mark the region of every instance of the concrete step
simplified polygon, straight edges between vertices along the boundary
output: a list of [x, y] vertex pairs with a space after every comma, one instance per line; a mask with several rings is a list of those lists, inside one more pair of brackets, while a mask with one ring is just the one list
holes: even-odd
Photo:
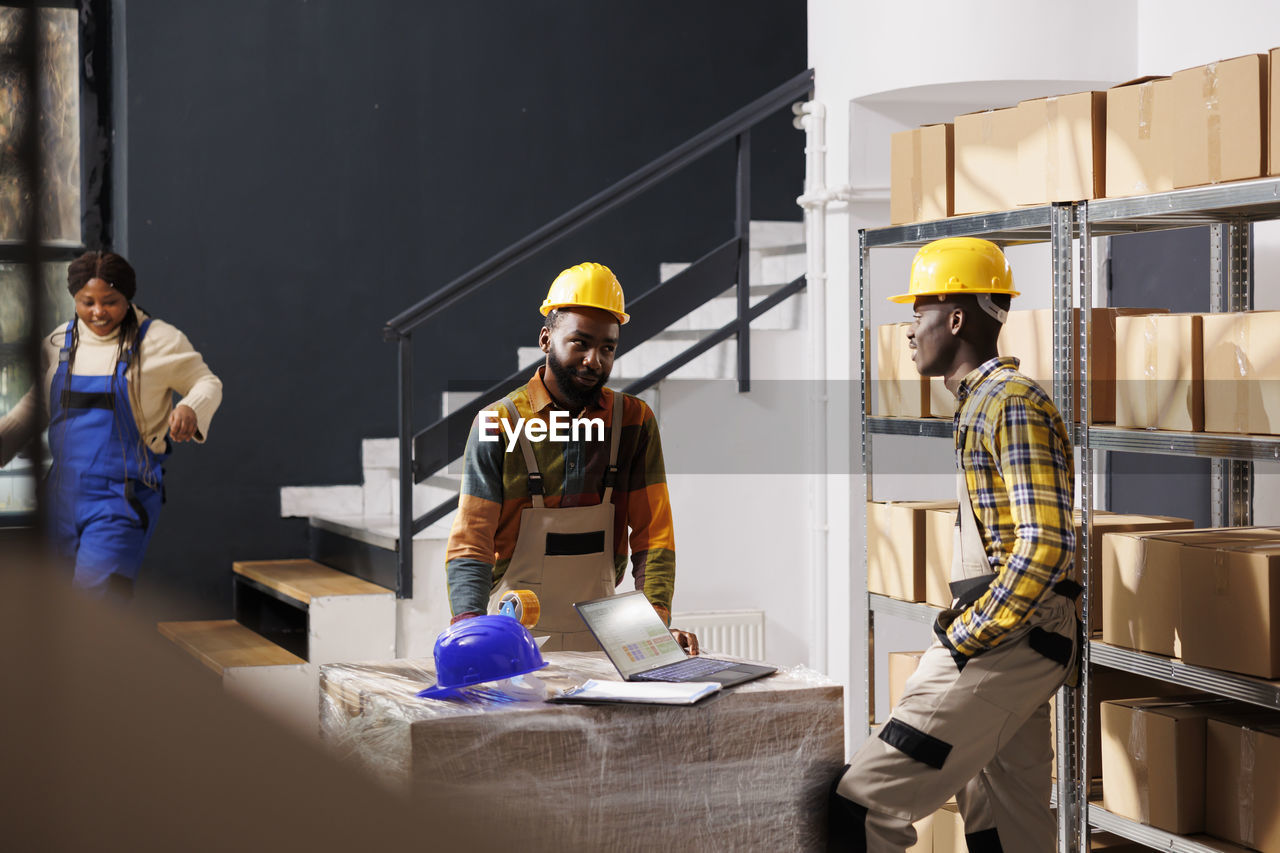
[[[315, 664], [369, 660], [387, 660], [395, 657], [395, 594], [392, 587], [373, 583], [352, 574], [312, 560], [242, 561], [234, 563], [236, 619], [244, 626], [272, 637], [278, 636], [272, 631], [283, 631], [280, 636], [289, 638], [286, 644]], [[272, 599], [290, 605], [287, 609], [273, 603]]]
[[[452, 513], [415, 536], [413, 542], [413, 573], [412, 596], [395, 600], [395, 619], [388, 622], [395, 628], [395, 657], [428, 657], [432, 654], [434, 639], [448, 624], [450, 616], [444, 570], [447, 538], [453, 517]], [[357, 576], [372, 580], [381, 586], [394, 587], [398, 570], [398, 517], [394, 515], [381, 516], [311, 517], [309, 535], [313, 558], [325, 564]]]
[[[695, 309], [684, 317], [667, 327], [667, 331], [717, 330], [737, 318], [737, 295], [735, 289], [731, 289]], [[752, 324], [752, 328], [777, 330], [798, 328], [802, 324], [805, 314], [805, 294], [801, 292], [756, 319]], [[760, 291], [769, 291], [757, 295], [755, 287], [751, 288], [750, 304], [755, 305], [782, 286], [760, 286]]]
[[753, 248], [770, 248], [789, 245], [800, 244], [804, 243], [804, 223], [795, 221], [753, 220], [749, 224], [749, 239]]
[[[398, 510], [399, 492], [398, 463], [394, 468], [366, 468], [363, 486], [294, 486], [281, 488], [281, 517], [331, 516], [336, 517], [367, 516], [378, 518]], [[420, 515], [459, 493], [461, 480], [460, 475], [442, 472], [414, 485], [414, 512]]]
[[231, 669], [247, 667], [295, 666], [307, 663], [303, 659], [273, 643], [233, 620], [209, 621], [173, 621], [156, 623], [159, 632], [206, 667], [221, 676]]
[[319, 708], [318, 665], [303, 660], [232, 620], [162, 622], [157, 625], [160, 633], [217, 675], [227, 691], [310, 738], [318, 737]]

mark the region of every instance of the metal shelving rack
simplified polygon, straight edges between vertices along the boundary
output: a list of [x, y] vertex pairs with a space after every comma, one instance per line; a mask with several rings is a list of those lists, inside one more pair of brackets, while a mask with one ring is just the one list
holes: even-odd
[[[1140, 197], [1081, 202], [1077, 204], [1080, 244], [1087, 253], [1093, 237], [1201, 226], [1210, 228], [1211, 312], [1246, 311], [1253, 307], [1251, 223], [1280, 217], [1280, 179], [1267, 179], [1187, 189]], [[1114, 451], [1205, 457], [1212, 459], [1213, 526], [1240, 526], [1252, 523], [1253, 461], [1280, 459], [1280, 437], [1133, 430], [1092, 425], [1081, 435], [1082, 525], [1086, 541], [1092, 536], [1093, 502], [1091, 477], [1096, 453]], [[1175, 660], [1111, 646], [1095, 640], [1085, 645], [1083, 667], [1102, 666], [1159, 679], [1265, 707], [1280, 709], [1280, 683], [1187, 665]], [[1082, 833], [1091, 825], [1157, 849], [1207, 853], [1215, 848], [1115, 816], [1096, 804], [1089, 804], [1080, 816]], [[1081, 269], [1081, 312], [1089, 317], [1092, 295], [1092, 268], [1086, 262]], [[1081, 387], [1088, 383], [1089, 324], [1081, 324]], [[1080, 720], [1082, 741], [1092, 722], [1085, 713]], [[1086, 576], [1092, 571], [1087, 548], [1081, 556]], [[1091, 629], [1086, 589], [1086, 632]], [[1090, 423], [1086, 393], [1084, 424]]]
[[[1067, 202], [1003, 212], [951, 218], [942, 221], [859, 231], [859, 328], [863, 329], [856, 375], [867, 376], [868, 303], [871, 249], [918, 247], [941, 237], [968, 236], [981, 237], [1002, 245], [1049, 242], [1051, 249], [1054, 365], [1052, 395], [1067, 424], [1074, 423], [1072, 393], [1076, 381], [1069, 368], [1073, 363], [1073, 252], [1075, 206]], [[1083, 796], [1073, 758], [1084, 751], [1076, 742], [1081, 707], [1076, 690], [1063, 688], [1057, 698], [1059, 774], [1055, 801], [1066, 806], [1058, 808], [1059, 852], [1066, 853], [1079, 849], [1079, 831], [1083, 818]], [[951, 437], [953, 424], [948, 420], [870, 417], [865, 381], [861, 393], [861, 457], [866, 493], [861, 496], [863, 503], [871, 498], [872, 434]], [[929, 624], [937, 614], [935, 607], [898, 601], [864, 591], [869, 639], [874, 637], [876, 613]], [[864, 727], [869, 729], [873, 708], [874, 643], [870, 643], [865, 688], [868, 704]]]
[[[1080, 466], [1083, 541], [1093, 537], [1095, 453], [1115, 451], [1212, 458], [1213, 526], [1240, 526], [1252, 523], [1253, 461], [1280, 460], [1280, 437], [1174, 432], [1085, 425], [1092, 423], [1088, 384], [1089, 322], [1080, 323], [1078, 339], [1073, 340], [1072, 308], [1079, 304], [1082, 318], [1092, 316], [1092, 238], [1155, 230], [1209, 226], [1211, 242], [1211, 311], [1246, 311], [1252, 308], [1251, 222], [1280, 218], [1280, 179], [1271, 178], [1136, 197], [1062, 204], [913, 225], [859, 231], [859, 325], [865, 330], [859, 353], [860, 375], [866, 376], [870, 250], [881, 247], [914, 247], [945, 236], [979, 236], [1003, 245], [1048, 241], [1052, 244], [1054, 333], [1053, 397], [1066, 423], [1072, 424]], [[1077, 689], [1060, 691], [1057, 701], [1059, 777], [1054, 793], [1058, 809], [1058, 851], [1087, 850], [1090, 827], [1111, 832], [1155, 849], [1207, 853], [1215, 848], [1119, 817], [1088, 801], [1086, 735], [1092, 722], [1087, 715], [1089, 677]], [[1147, 676], [1269, 708], [1280, 709], [1280, 683], [1191, 666], [1175, 660], [1115, 647], [1093, 640], [1082, 649], [1083, 673], [1096, 665]], [[947, 420], [870, 417], [865, 385], [862, 392], [862, 464], [870, 500], [873, 434], [950, 438], [953, 425]], [[875, 614], [930, 623], [938, 610], [867, 593], [868, 633], [873, 636]], [[1079, 239], [1079, 301], [1075, 299], [1072, 246]], [[1092, 636], [1087, 581], [1082, 601], [1087, 636]], [[1093, 572], [1087, 547], [1080, 555], [1086, 579]], [[1071, 372], [1075, 346], [1079, 347], [1079, 374]], [[869, 664], [867, 692], [869, 706], [872, 696]]]

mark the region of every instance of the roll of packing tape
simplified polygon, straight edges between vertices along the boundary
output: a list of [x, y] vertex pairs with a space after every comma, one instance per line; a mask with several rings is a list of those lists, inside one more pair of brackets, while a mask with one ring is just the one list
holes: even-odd
[[504, 594], [499, 602], [499, 612], [514, 618], [527, 628], [532, 628], [537, 625], [540, 615], [540, 604], [537, 595], [529, 590], [513, 590]]

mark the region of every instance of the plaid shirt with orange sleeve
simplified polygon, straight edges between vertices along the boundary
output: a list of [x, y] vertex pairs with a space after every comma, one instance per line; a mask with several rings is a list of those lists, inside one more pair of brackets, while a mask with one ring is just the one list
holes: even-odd
[[[526, 465], [518, 448], [506, 453], [506, 440], [495, 442], [478, 441], [479, 418], [473, 422], [467, 441], [459, 505], [447, 546], [446, 567], [450, 605], [454, 616], [486, 613], [490, 594], [505, 573], [515, 549], [522, 510], [531, 506]], [[613, 491], [615, 570], [618, 584], [624, 579], [629, 556], [636, 589], [641, 590], [665, 621], [669, 622], [675, 575], [675, 554], [672, 518], [659, 431], [652, 410], [638, 397], [624, 395], [617, 483]], [[586, 438], [569, 442], [531, 441], [543, 481], [545, 507], [597, 506], [603, 497], [603, 482], [608, 460], [615, 390], [605, 388], [578, 417], [603, 419], [606, 427], [603, 442]], [[543, 381], [544, 365], [527, 384], [509, 395], [524, 421], [547, 421], [554, 405]], [[497, 404], [485, 408], [506, 421], [511, 415]]]

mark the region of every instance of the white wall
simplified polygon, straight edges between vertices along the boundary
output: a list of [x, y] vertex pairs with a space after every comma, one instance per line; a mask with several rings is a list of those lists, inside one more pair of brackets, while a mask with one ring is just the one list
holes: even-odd
[[[816, 72], [815, 98], [827, 107], [827, 186], [852, 188], [854, 202], [829, 208], [826, 236], [828, 279], [828, 373], [834, 378], [849, 379], [856, 371], [856, 341], [847, 331], [857, 328], [857, 229], [888, 223], [889, 136], [891, 132], [982, 108], [1006, 106], [1025, 98], [1105, 87], [1144, 74], [1167, 73], [1206, 62], [1280, 46], [1280, 4], [1263, 0], [1227, 0], [1209, 5], [1183, 0], [1120, 0], [1064, 4], [1047, 0], [887, 3], [809, 0], [809, 59]], [[861, 739], [859, 705], [865, 707], [866, 622], [860, 591], [865, 573], [862, 531], [865, 478], [830, 478], [829, 659], [829, 673], [854, 688], [847, 696], [851, 744]], [[909, 309], [885, 304], [883, 297], [902, 288], [910, 252], [873, 252], [869, 325], [907, 319]], [[1015, 273], [1025, 294], [1017, 308], [1048, 307], [1047, 247], [1011, 250]], [[1268, 224], [1255, 229], [1256, 281], [1266, 282], [1280, 269], [1280, 226]], [[833, 409], [829, 426], [832, 443], [845, 441], [858, 451], [856, 399], [846, 412]], [[877, 496], [900, 497], [899, 488], [932, 494], [942, 488], [939, 480], [876, 477]], [[1257, 506], [1280, 505], [1280, 477], [1259, 477]], [[918, 634], [913, 628], [887, 636], [877, 627], [879, 647], [909, 645]], [[1257, 288], [1257, 308], [1280, 307], [1280, 288]], [[912, 444], [878, 440], [877, 455], [907, 454]], [[915, 467], [941, 464], [931, 448]], [[1106, 249], [1099, 244], [1094, 254], [1100, 261]]]
[[665, 465], [672, 503], [677, 555], [677, 582], [673, 611], [758, 609], [766, 611], [766, 656], [770, 663], [786, 666], [808, 664], [812, 658], [809, 513], [807, 503], [810, 464], [805, 452], [809, 433], [806, 412], [811, 389], [806, 380], [804, 327], [792, 331], [752, 331], [752, 385], [750, 393], [739, 394], [736, 380], [666, 380], [660, 384], [656, 409], [662, 432]]

